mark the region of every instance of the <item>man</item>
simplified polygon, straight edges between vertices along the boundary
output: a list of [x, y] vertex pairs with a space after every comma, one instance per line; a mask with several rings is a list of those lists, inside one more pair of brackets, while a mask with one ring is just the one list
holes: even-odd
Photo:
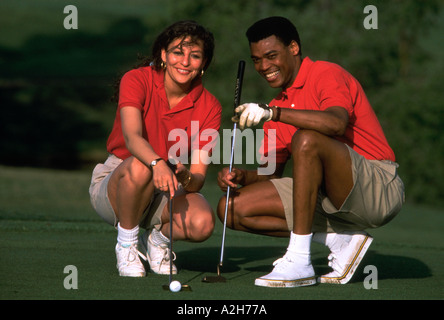
[[[241, 187], [235, 191], [230, 199], [227, 221], [227, 226], [237, 230], [272, 236], [291, 236], [286, 254], [275, 262], [271, 273], [256, 279], [255, 284], [259, 286], [278, 287], [296, 287], [316, 284], [316, 278], [310, 251], [311, 241], [322, 243], [330, 249], [329, 265], [334, 270], [317, 278], [318, 282], [344, 284], [349, 281], [365, 254], [373, 238], [363, 230], [384, 225], [398, 213], [404, 201], [404, 186], [397, 173], [394, 153], [388, 144], [378, 120], [357, 80], [341, 67], [332, 63], [302, 58], [301, 44], [297, 30], [291, 22], [281, 17], [270, 17], [257, 22], [247, 30], [252, 61], [256, 70], [273, 88], [280, 88], [281, 92], [268, 105], [252, 103], [240, 105], [236, 111], [240, 129], [253, 126], [264, 120], [264, 139], [260, 150], [265, 157], [272, 150], [276, 155], [276, 169], [273, 175], [259, 175], [257, 170], [233, 169], [230, 174], [226, 167], [218, 174], [218, 183], [221, 189]], [[287, 161], [292, 165], [292, 177], [281, 178]], [[223, 219], [226, 200], [224, 196], [219, 202], [218, 215]], [[276, 145], [268, 145], [267, 136], [275, 129]]]

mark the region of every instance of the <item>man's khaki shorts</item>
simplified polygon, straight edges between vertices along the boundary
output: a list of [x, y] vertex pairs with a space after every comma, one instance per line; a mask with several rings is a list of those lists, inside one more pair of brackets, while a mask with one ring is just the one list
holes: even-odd
[[[313, 224], [313, 232], [330, 232], [355, 231], [379, 227], [393, 219], [400, 210], [405, 200], [404, 185], [397, 173], [398, 164], [387, 160], [380, 161], [374, 160], [368, 160], [350, 148], [348, 148], [351, 155], [354, 186], [339, 210], [335, 207], [323, 192], [319, 190]], [[293, 230], [293, 178], [271, 179], [280, 196], [284, 206], [287, 223], [289, 230]]]
[[[91, 184], [89, 189], [91, 204], [100, 217], [108, 223], [116, 227], [118, 222], [118, 220], [110, 202], [108, 196], [108, 183], [111, 176], [114, 171], [123, 161], [123, 160], [111, 154], [103, 164], [101, 163], [97, 164], [93, 171], [92, 175]], [[154, 194], [147, 208], [144, 212], [140, 227], [147, 228], [155, 227], [159, 230], [162, 224], [161, 217], [163, 210], [168, 202], [168, 194], [158, 190], [156, 188]], [[179, 184], [179, 188], [176, 194], [179, 195], [186, 192], [184, 190]]]

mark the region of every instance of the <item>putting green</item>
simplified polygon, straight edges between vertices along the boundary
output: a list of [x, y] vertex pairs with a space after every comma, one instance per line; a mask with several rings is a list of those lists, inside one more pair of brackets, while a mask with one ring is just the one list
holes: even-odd
[[[443, 299], [444, 272], [442, 265], [444, 260], [442, 234], [444, 216], [441, 211], [409, 205], [389, 224], [381, 228], [369, 231], [375, 239], [352, 282], [346, 285], [321, 284], [309, 287], [290, 289], [278, 289], [257, 287], [253, 284], [255, 278], [269, 272], [273, 261], [282, 256], [287, 245], [287, 239], [265, 237], [227, 230], [226, 245], [222, 275], [227, 278], [227, 283], [205, 283], [200, 280], [207, 275], [216, 275], [216, 268], [219, 260], [222, 225], [218, 222], [214, 234], [208, 241], [201, 243], [178, 242], [174, 244], [179, 272], [175, 279], [191, 286], [192, 291], [174, 293], [161, 289], [168, 281], [168, 276], [161, 276], [150, 273], [144, 278], [119, 278], [115, 264], [114, 246], [116, 239], [116, 231], [100, 220], [90, 208], [87, 190], [89, 179], [89, 172], [68, 172], [0, 167], [2, 176], [0, 202], [2, 206], [0, 210], [0, 299], [25, 300], [69, 299], [174, 300], [339, 300]], [[327, 261], [328, 250], [317, 244], [312, 245], [312, 258], [316, 272], [322, 273], [328, 270]], [[73, 276], [72, 272], [64, 272], [66, 266], [75, 266], [77, 289], [65, 289], [65, 283]], [[376, 273], [363, 273], [366, 265], [376, 266]], [[367, 278], [367, 283], [377, 284], [377, 288], [367, 289], [364, 284]], [[217, 195], [219, 191], [206, 189]]]

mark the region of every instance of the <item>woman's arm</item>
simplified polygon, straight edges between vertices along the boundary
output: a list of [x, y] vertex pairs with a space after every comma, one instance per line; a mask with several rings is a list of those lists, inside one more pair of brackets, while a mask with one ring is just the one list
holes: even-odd
[[[125, 107], [121, 109], [122, 131], [127, 148], [132, 155], [147, 166], [149, 168], [151, 168], [151, 162], [156, 159], [160, 158], [146, 139], [142, 135], [142, 118], [140, 110], [134, 107]], [[166, 185], [170, 191], [172, 197], [174, 195], [174, 191], [177, 190], [178, 182], [174, 174], [165, 161], [159, 161], [157, 165], [152, 168], [153, 172], [153, 182], [155, 187], [160, 189]]]

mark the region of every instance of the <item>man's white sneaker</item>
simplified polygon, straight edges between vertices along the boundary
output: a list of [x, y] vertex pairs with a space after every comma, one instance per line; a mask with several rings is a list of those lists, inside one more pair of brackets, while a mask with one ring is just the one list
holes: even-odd
[[[150, 268], [155, 274], [170, 275], [170, 255], [169, 251], [168, 244], [155, 245], [152, 240], [151, 233], [147, 229], [139, 238], [139, 244], [141, 248], [146, 255], [146, 258], [149, 263]], [[172, 274], [177, 274], [177, 268], [173, 263], [172, 268]], [[176, 257], [174, 252], [172, 252], [173, 260], [174, 261]]]
[[255, 280], [255, 285], [260, 286], [270, 287], [289, 288], [294, 287], [307, 286], [316, 284], [315, 272], [311, 263], [307, 264], [299, 262], [297, 258], [287, 253], [281, 258], [277, 260], [273, 263], [274, 268], [272, 272]]
[[331, 253], [328, 257], [329, 261], [328, 265], [333, 269], [333, 271], [318, 278], [318, 282], [323, 283], [344, 284], [348, 283], [351, 279], [363, 258], [373, 240], [371, 236], [365, 232], [362, 231], [358, 232], [349, 232], [341, 234], [330, 234], [326, 245], [330, 248]]
[[123, 245], [118, 242], [115, 248], [117, 262], [117, 266], [120, 276], [129, 277], [144, 277], [146, 274], [145, 269], [143, 265], [138, 256], [137, 244], [127, 245]]

